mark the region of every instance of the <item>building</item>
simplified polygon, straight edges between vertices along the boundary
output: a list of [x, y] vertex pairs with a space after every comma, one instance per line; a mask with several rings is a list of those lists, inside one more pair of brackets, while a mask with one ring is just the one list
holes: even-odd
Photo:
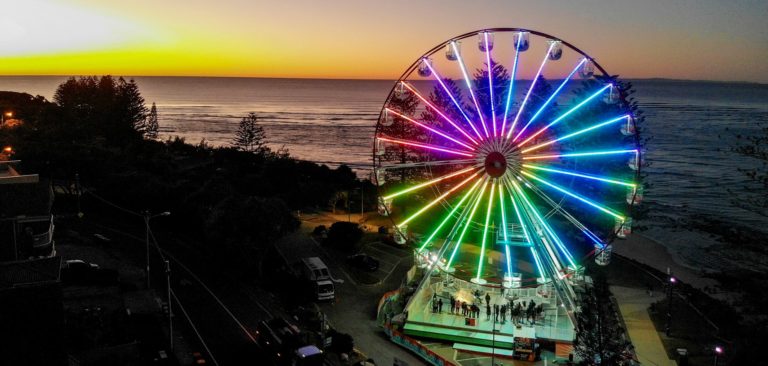
[[0, 262], [50, 257], [55, 255], [55, 244], [53, 239], [54, 225], [51, 209], [53, 202], [53, 194], [50, 185], [47, 181], [41, 181], [37, 174], [21, 174], [18, 170], [19, 160], [0, 160]]

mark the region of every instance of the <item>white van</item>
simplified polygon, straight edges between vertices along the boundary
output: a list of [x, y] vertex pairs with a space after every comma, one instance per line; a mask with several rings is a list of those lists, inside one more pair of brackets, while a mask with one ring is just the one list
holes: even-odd
[[325, 264], [319, 257], [310, 257], [301, 259], [301, 273], [303, 278], [314, 283], [317, 300], [331, 300], [335, 298], [335, 290], [330, 273], [327, 266]]

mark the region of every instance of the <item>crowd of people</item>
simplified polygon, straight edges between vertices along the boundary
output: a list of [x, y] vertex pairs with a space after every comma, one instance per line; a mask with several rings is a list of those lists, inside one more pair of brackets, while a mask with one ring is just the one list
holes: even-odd
[[457, 298], [452, 295], [445, 301], [435, 293], [432, 298], [431, 305], [433, 313], [443, 313], [443, 307], [448, 305], [448, 314], [460, 315], [466, 318], [478, 319], [481, 315], [481, 306], [485, 306], [486, 321], [492, 320], [496, 323], [506, 324], [508, 318], [516, 324], [525, 323], [534, 325], [543, 312], [543, 304], [536, 304], [534, 300], [526, 301], [517, 301], [510, 299], [499, 298], [495, 304], [491, 304], [492, 299], [490, 294], [486, 292], [484, 298], [484, 303], [479, 291], [475, 291], [475, 302], [471, 303]]

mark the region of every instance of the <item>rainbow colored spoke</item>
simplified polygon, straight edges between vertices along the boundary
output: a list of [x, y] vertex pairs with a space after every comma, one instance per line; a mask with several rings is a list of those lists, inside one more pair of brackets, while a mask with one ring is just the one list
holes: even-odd
[[448, 190], [426, 205], [419, 210], [415, 213], [400, 223], [398, 227], [405, 225], [412, 220], [417, 217], [424, 212], [447, 197], [452, 193], [463, 186], [468, 182], [478, 176], [477, 172], [472, 175]]
[[595, 151], [560, 154], [534, 155], [524, 156], [521, 158], [524, 160], [538, 160], [551, 159], [568, 158], [589, 157], [611, 155], [615, 155], [632, 153], [636, 155], [640, 152], [636, 149], [624, 149], [620, 150]]
[[[434, 104], [429, 101], [422, 95], [412, 86], [405, 82], [401, 82], [406, 88], [412, 92], [424, 103], [431, 109], [463, 135], [470, 141], [476, 145], [480, 144], [474, 139], [462, 128], [451, 119], [447, 116], [438, 108]], [[472, 124], [470, 122], [470, 125], [475, 131], [478, 135], [478, 136], [482, 141], [482, 137]]]
[[534, 185], [531, 185], [530, 188], [550, 206], [564, 217], [595, 243], [602, 247], [605, 245], [601, 240], [585, 226], [574, 217], [566, 210], [540, 189]]
[[[446, 215], [442, 221], [438, 226], [427, 239], [418, 250], [420, 252], [424, 250], [434, 239], [443, 227], [453, 216], [457, 211], [472, 194], [477, 188], [480, 185], [481, 181], [479, 178], [475, 183], [464, 195], [460, 200], [453, 208], [448, 215]], [[468, 205], [465, 210], [470, 206]], [[459, 217], [463, 216], [463, 212], [461, 216]]]
[[463, 108], [450, 90], [445, 84], [441, 76], [437, 72], [435, 68], [428, 62], [426, 62], [427, 67], [429, 68], [432, 74], [438, 82], [442, 88], [465, 119], [480, 140], [483, 139], [481, 135], [470, 118], [466, 113]]
[[499, 195], [499, 202], [501, 222], [506, 260], [507, 274], [511, 275], [512, 271], [511, 262], [511, 256], [510, 252], [509, 243], [506, 213], [503, 191], [502, 187], [499, 187], [498, 193]]
[[488, 231], [491, 216], [495, 189], [497, 183], [493, 182], [491, 184], [491, 190], [489, 195], [486, 215], [485, 222], [483, 228], [483, 235], [482, 237], [480, 254], [476, 276], [476, 280], [480, 280], [483, 268], [483, 263], [485, 255], [485, 250], [487, 241]]
[[489, 95], [489, 102], [491, 109], [492, 122], [492, 126], [493, 136], [496, 137], [497, 133], [496, 119], [493, 92], [493, 82], [491, 61], [490, 54], [490, 50], [488, 46], [488, 32], [484, 32], [484, 39], [485, 47], [486, 61], [488, 68]]
[[394, 139], [392, 138], [379, 136], [377, 139], [382, 141], [394, 143], [409, 146], [417, 147], [431, 150], [444, 152], [446, 153], [468, 157], [474, 157], [473, 153], [451, 149], [443, 147], [407, 140]]
[[[519, 184], [510, 178], [509, 181], [514, 187], [518, 194], [518, 195], [528, 208], [549, 238], [557, 245], [561, 252], [572, 268], [576, 269], [576, 266], [572, 256], [565, 246], [553, 230], [547, 223], [538, 210], [528, 198], [523, 191]], [[541, 237], [543, 245], [547, 251], [555, 266], [558, 273], [561, 273], [563, 269], [559, 258], [550, 245], [543, 237]]]
[[470, 95], [475, 107], [486, 137], [487, 138], [489, 137], [489, 133], [483, 116], [483, 112], [480, 108], [477, 99], [473, 90], [472, 85], [463, 60], [456, 45], [456, 41], [451, 42], [451, 46], [455, 54]]
[[[533, 213], [536, 219], [541, 220], [541, 224], [534, 220], [530, 213], [525, 213], [530, 219], [533, 232], [538, 232], [540, 236], [538, 241], [545, 250], [551, 262], [551, 264], [555, 272], [561, 272], [563, 268], [560, 262], [560, 259], [550, 245], [548, 241], [542, 240], [541, 236], [543, 236], [545, 228], [547, 228], [546, 224], [540, 216], [533, 205], [528, 201], [521, 189], [512, 179], [509, 179], [507, 183], [507, 188], [513, 197], [513, 202], [519, 200], [521, 203], [523, 213], [530, 204], [529, 210]], [[517, 213], [521, 223], [523, 225], [524, 219], [519, 210]], [[537, 245], [527, 236], [532, 248]], [[539, 228], [537, 231], [536, 227], [538, 223]]]
[[506, 125], [513, 94], [514, 94], [514, 85], [518, 64], [519, 52], [519, 48], [520, 42], [523, 37], [519, 36], [515, 45], [515, 53], [508, 91], [505, 105], [505, 109], [501, 129], [501, 135], [503, 136], [505, 133]]
[[481, 201], [488, 184], [488, 178], [486, 177], [483, 181], [483, 185], [473, 204], [472, 208], [468, 217], [466, 218], [465, 223], [449, 259], [446, 265], [446, 268], [450, 268], [460, 247], [464, 237], [469, 227], [476, 212], [480, 202]]
[[424, 183], [419, 184], [397, 192], [383, 197], [383, 199], [388, 200], [402, 195], [425, 187], [430, 186], [441, 181], [470, 172], [477, 168], [471, 167], [447, 174]]
[[521, 214], [514, 196], [510, 189], [510, 195], [516, 215], [520, 224], [522, 230], [527, 243], [531, 245], [530, 249], [534, 256], [535, 263], [540, 277], [543, 283], [545, 281], [544, 274], [541, 263], [535, 250], [527, 229], [523, 218]]
[[555, 139], [534, 146], [520, 151], [523, 153], [527, 153], [555, 143], [561, 141], [566, 140], [571, 138], [588, 132], [599, 128], [613, 124], [620, 121], [625, 120], [631, 116], [628, 115], [624, 115], [594, 125], [589, 127]]
[[520, 107], [518, 110], [507, 135], [506, 138], [509, 139], [517, 124], [522, 113], [537, 82], [546, 63], [549, 58], [549, 53], [554, 45], [554, 43], [550, 43], [550, 45], [540, 65], [535, 77], [533, 79], [531, 85], [528, 90]]
[[545, 282], [546, 281], [542, 267], [541, 261], [536, 250], [532, 247], [530, 247], [530, 250], [533, 256], [539, 275], [541, 282]]
[[525, 175], [525, 176], [556, 190], [591, 206], [622, 221], [626, 219], [624, 216], [613, 210], [605, 207], [586, 198], [582, 196], [569, 191], [559, 186], [549, 182], [529, 172], [525, 171], [521, 171], [521, 174]]
[[380, 169], [388, 170], [399, 169], [403, 169], [421, 167], [443, 166], [448, 165], [457, 165], [476, 164], [478, 159], [463, 159], [441, 160], [435, 160], [423, 162], [412, 162], [396, 164], [392, 164], [384, 165], [380, 166]]
[[[612, 87], [612, 84], [608, 84], [591, 95], [581, 102], [564, 113], [544, 127], [539, 130], [535, 133], [524, 140], [518, 145], [520, 146], [524, 145], [528, 142], [554, 125], [558, 123], [568, 116], [582, 107], [595, 98], [601, 94], [606, 90]], [[517, 141], [521, 134], [517, 134], [513, 140], [513, 141]]]
[[386, 108], [386, 112], [387, 111], [396, 115], [422, 128], [428, 131], [432, 132], [466, 148], [474, 152], [475, 148], [462, 142], [439, 130], [428, 126], [407, 116], [406, 116], [399, 112], [389, 108]]
[[535, 165], [527, 164], [522, 164], [522, 167], [537, 170], [566, 175], [578, 177], [593, 180], [635, 188], [638, 185], [633, 182], [630, 182], [603, 177], [593, 175], [589, 175], [576, 172], [572, 171], [549, 168], [544, 167]]
[[520, 131], [518, 134], [518, 136], [523, 134], [526, 130], [538, 117], [559, 93], [564, 87], [571, 79], [576, 72], [587, 60], [586, 58], [583, 58], [573, 69], [570, 73], [561, 83], [558, 87], [550, 96], [540, 107], [537, 111]]

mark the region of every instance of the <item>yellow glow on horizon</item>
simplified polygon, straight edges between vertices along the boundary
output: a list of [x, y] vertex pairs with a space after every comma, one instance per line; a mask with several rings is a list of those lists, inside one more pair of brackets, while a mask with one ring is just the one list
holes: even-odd
[[[104, 74], [140, 76], [217, 76], [394, 79], [425, 51], [455, 35], [482, 28], [513, 26], [538, 30], [561, 37], [586, 51], [611, 72], [626, 78], [660, 77], [690, 79], [768, 81], [768, 65], [763, 60], [768, 47], [755, 29], [762, 29], [763, 19], [745, 3], [738, 6], [710, 3], [700, 8], [675, 8], [660, 15], [661, 3], [624, 0], [596, 9], [570, 2], [514, 4], [510, 2], [410, 1], [379, 2], [352, 0], [294, 0], [283, 2], [263, 0], [46, 0], [8, 0], [0, 12], [0, 75], [81, 75]], [[737, 13], [741, 18], [721, 15], [724, 8]], [[630, 13], [636, 16], [624, 18], [605, 15]]]

